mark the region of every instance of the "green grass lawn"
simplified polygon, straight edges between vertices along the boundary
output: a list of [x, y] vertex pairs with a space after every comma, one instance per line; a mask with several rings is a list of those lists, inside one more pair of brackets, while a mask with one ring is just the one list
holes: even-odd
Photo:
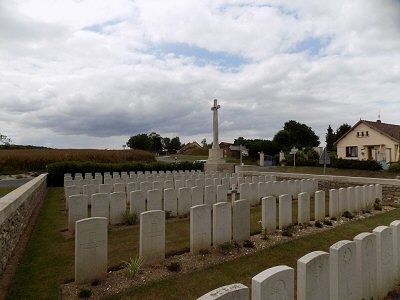
[[4, 188], [0, 188], [0, 198], [7, 194], [17, 188], [15, 187], [6, 187]]
[[[74, 276], [74, 238], [65, 231], [67, 227], [67, 216], [62, 188], [50, 188], [36, 225], [9, 292], [7, 299], [54, 299], [58, 297], [59, 285], [65, 282], [72, 281]], [[109, 249], [108, 254], [109, 268], [119, 267], [122, 262], [138, 255], [139, 239], [139, 225], [124, 227], [112, 227], [109, 231]], [[166, 229], [166, 247], [167, 255], [189, 250], [189, 219], [183, 219], [175, 218], [167, 220]], [[207, 283], [200, 291], [198, 287], [190, 291], [186, 291], [191, 297], [223, 284], [230, 283], [232, 278], [231, 274], [220, 275], [228, 270], [223, 267], [220, 271], [218, 266], [210, 268], [220, 279], [216, 281], [214, 277], [203, 278]], [[148, 287], [137, 290], [132, 293], [139, 293], [140, 297], [154, 286], [154, 292], [148, 294], [156, 297], [157, 293], [162, 293], [163, 285], [171, 286], [171, 291], [175, 289], [180, 290], [174, 281], [167, 281], [163, 283], [153, 283]], [[261, 207], [256, 207], [251, 209], [251, 230], [252, 234], [260, 233]], [[241, 266], [235, 272], [246, 278], [242, 269], [249, 269], [248, 272], [254, 275], [256, 271], [252, 268], [260, 267], [253, 261], [251, 265]], [[175, 290], [170, 299], [182, 299], [187, 297]], [[293, 221], [297, 222], [297, 201], [293, 201]], [[192, 275], [189, 280], [198, 280], [205, 270]], [[321, 236], [314, 241], [318, 244], [326, 238]], [[376, 221], [380, 224], [387, 224], [383, 216], [378, 216], [384, 221]], [[313, 216], [313, 201], [311, 201], [311, 216]], [[227, 269], [239, 267], [227, 265]], [[177, 280], [181, 284], [180, 278], [178, 275]], [[288, 246], [282, 246], [284, 250]], [[331, 238], [329, 242], [335, 240]]]

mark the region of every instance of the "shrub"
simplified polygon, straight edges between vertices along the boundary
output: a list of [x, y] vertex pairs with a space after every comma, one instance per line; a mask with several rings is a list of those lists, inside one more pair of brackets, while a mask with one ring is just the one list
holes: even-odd
[[218, 245], [218, 251], [223, 254], [228, 254], [232, 249], [233, 251], [234, 245], [230, 242], [225, 242], [225, 243]]
[[376, 161], [372, 160], [353, 160], [338, 158], [332, 158], [331, 161], [330, 167], [345, 169], [351, 169], [368, 170], [373, 171], [382, 170], [382, 166]]
[[290, 225], [286, 227], [282, 230], [282, 236], [292, 237], [297, 231], [297, 229], [295, 225]]
[[376, 198], [373, 206], [375, 210], [380, 210], [381, 212], [382, 208], [382, 204], [381, 200], [377, 198], [377, 200]]
[[333, 224], [331, 220], [325, 219], [323, 222], [323, 224], [328, 226], [332, 226]]
[[143, 264], [143, 258], [139, 257], [134, 257], [136, 258], [129, 258], [131, 259], [127, 262], [128, 261], [124, 261], [125, 266], [126, 266], [128, 273], [133, 277], [139, 272]]
[[147, 163], [145, 162], [131, 162], [114, 164], [110, 163], [84, 162], [74, 161], [69, 161], [65, 162], [58, 162], [47, 165], [47, 170], [48, 174], [47, 178], [49, 186], [63, 186], [64, 173], [69, 173], [73, 174], [78, 173], [90, 173], [119, 172], [126, 171], [124, 172], [150, 171], [195, 170], [202, 170], [203, 164], [199, 162], [189, 162], [185, 161], [176, 163], [156, 162]]
[[315, 227], [322, 228], [323, 227], [323, 223], [320, 221], [316, 221], [315, 223]]
[[123, 222], [128, 225], [135, 225], [137, 222], [138, 214], [134, 211], [135, 212], [130, 212], [130, 210], [126, 210], [123, 214]]
[[255, 248], [255, 243], [253, 241], [249, 240], [245, 240], [243, 243], [243, 247], [248, 248]]
[[208, 249], [200, 249], [199, 252], [199, 254], [203, 255], [207, 255], [210, 254], [210, 250]]
[[89, 289], [81, 288], [83, 289], [80, 289], [78, 296], [80, 298], [87, 298], [91, 297], [92, 293], [93, 292]]
[[392, 163], [389, 165], [388, 172], [396, 173], [400, 173], [400, 162], [395, 162], [393, 163]]
[[343, 214], [343, 217], [350, 219], [353, 219], [354, 218], [354, 214], [353, 213], [349, 211], [345, 211]]
[[179, 272], [181, 270], [181, 266], [179, 262], [171, 262], [167, 267], [168, 270], [172, 272]]

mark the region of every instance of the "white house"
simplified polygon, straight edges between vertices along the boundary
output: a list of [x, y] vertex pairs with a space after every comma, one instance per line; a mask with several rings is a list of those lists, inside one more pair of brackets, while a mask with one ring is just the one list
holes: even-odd
[[375, 122], [364, 120], [360, 120], [346, 133], [341, 138], [336, 141], [337, 147], [337, 154], [339, 158], [349, 159], [370, 160], [374, 160], [388, 163], [398, 161], [400, 156], [399, 150], [400, 138], [400, 125], [389, 124], [383, 123], [379, 120]]

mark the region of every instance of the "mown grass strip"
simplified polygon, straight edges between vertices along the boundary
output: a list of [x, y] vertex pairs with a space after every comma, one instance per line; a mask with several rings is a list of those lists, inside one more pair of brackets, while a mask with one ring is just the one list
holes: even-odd
[[3, 187], [5, 188], [0, 188], [0, 198], [4, 196], [15, 189], [17, 188], [15, 187]]

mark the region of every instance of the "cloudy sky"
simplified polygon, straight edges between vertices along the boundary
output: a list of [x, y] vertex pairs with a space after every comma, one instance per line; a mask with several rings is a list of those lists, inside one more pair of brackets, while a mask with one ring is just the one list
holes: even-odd
[[5, 134], [18, 144], [30, 144], [64, 148], [121, 148], [131, 135], [155, 131], [163, 136], [178, 136], [185, 142], [204, 139], [212, 141], [212, 114], [210, 108], [215, 97], [220, 103], [220, 140], [229, 142], [241, 135], [247, 138], [272, 138], [287, 120], [293, 119], [311, 126], [324, 144], [326, 129], [330, 123], [334, 129], [344, 123], [353, 124], [360, 119], [376, 120], [380, 111], [382, 122], [400, 124], [400, 0], [297, 0], [267, 1], [180, 0], [8, 0], [0, 2], [0, 133]]

